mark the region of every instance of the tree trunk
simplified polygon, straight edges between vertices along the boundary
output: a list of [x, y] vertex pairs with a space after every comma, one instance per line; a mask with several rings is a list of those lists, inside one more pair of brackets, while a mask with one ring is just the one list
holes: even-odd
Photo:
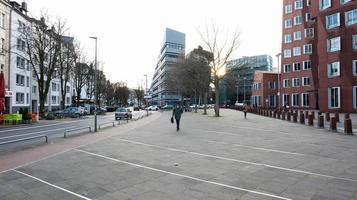
[[220, 100], [219, 87], [219, 81], [215, 81], [215, 85], [214, 83], [215, 87], [215, 117], [219, 117], [220, 115], [219, 98]]
[[197, 92], [195, 90], [195, 113], [197, 113], [198, 112], [197, 107], [198, 107], [197, 104]]
[[204, 106], [204, 113], [202, 114], [207, 115], [207, 96], [208, 96], [207, 92], [204, 92], [204, 96], [203, 94], [204, 98], [203, 96]]
[[46, 96], [42, 94], [40, 94], [39, 97], [40, 101], [39, 112], [41, 118], [44, 118], [45, 116], [45, 102]]
[[76, 103], [78, 107], [79, 105], [80, 107], [80, 98], [81, 90], [76, 90], [77, 92], [77, 98], [76, 96], [77, 101]]

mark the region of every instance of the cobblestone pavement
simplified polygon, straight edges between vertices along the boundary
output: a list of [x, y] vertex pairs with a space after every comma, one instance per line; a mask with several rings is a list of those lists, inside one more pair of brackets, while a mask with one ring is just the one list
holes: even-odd
[[[164, 200], [209, 200], [213, 199], [250, 200], [254, 199], [261, 200], [295, 199], [300, 200], [345, 200], [357, 199], [357, 138], [301, 125], [249, 114], [247, 119], [243, 119], [242, 113], [229, 110], [222, 110], [223, 117], [218, 118], [188, 112], [183, 115], [181, 131], [177, 132], [174, 125], [170, 123], [170, 113], [159, 113], [137, 122], [140, 126], [135, 127], [133, 122], [126, 131], [123, 127], [110, 129], [96, 135], [86, 136], [89, 142], [75, 146], [40, 161], [5, 171], [0, 174], [0, 200], [31, 199], [35, 200], [62, 199], [137, 200], [141, 199]], [[81, 139], [76, 137], [63, 142]]]

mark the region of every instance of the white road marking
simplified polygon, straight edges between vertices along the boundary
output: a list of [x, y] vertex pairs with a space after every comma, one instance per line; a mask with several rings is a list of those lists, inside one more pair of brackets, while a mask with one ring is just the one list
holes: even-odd
[[265, 167], [277, 169], [287, 171], [304, 174], [310, 175], [327, 178], [341, 180], [353, 182], [357, 182], [357, 180], [356, 179], [352, 179], [339, 177], [328, 175], [316, 173], [308, 171], [301, 170], [295, 169], [276, 166], [263, 163], [260, 163], [247, 161], [236, 159], [213, 155], [200, 153], [192, 151], [164, 147], [156, 145], [148, 144], [140, 142], [129, 140], [114, 137], [110, 137], [115, 140], [116, 140], [130, 143], [140, 145], [158, 148], [171, 151], [185, 153], [196, 155], [204, 157], [213, 158], [224, 160], [252, 165], [261, 166], [265, 166]]
[[94, 156], [121, 163], [137, 167], [167, 174], [181, 177], [186, 178], [197, 181], [211, 184], [228, 188], [247, 192], [259, 195], [266, 196], [278, 199], [287, 200], [293, 200], [288, 198], [271, 194], [252, 190], [237, 187], [212, 181], [202, 179], [182, 174], [167, 171], [147, 166], [129, 162], [113, 158], [98, 154], [78, 149], [75, 149], [76, 151], [88, 154]]
[[8, 136], [2, 137], [0, 137], [0, 140], [12, 138], [15, 138], [23, 136], [33, 135], [43, 133], [52, 132], [62, 130], [70, 129], [75, 127], [77, 126], [70, 126], [68, 127], [67, 127], [55, 129], [48, 130], [36, 132], [23, 134], [15, 135]]
[[58, 186], [50, 183], [46, 181], [30, 175], [26, 173], [16, 170], [13, 170], [13, 171], [21, 174], [36, 180], [50, 186], [58, 189], [75, 196], [86, 200], [93, 200], [89, 198], [79, 194], [75, 193], [71, 191]]

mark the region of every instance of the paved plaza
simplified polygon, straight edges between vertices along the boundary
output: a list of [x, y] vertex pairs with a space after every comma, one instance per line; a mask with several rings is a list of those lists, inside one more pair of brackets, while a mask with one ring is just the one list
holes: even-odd
[[[99, 133], [57, 140], [53, 143], [14, 153], [10, 156], [0, 158], [0, 169], [5, 170], [0, 175], [0, 200], [79, 200], [83, 199], [114, 200], [223, 200], [344, 200], [357, 199], [357, 137], [344, 135], [310, 127], [255, 115], [248, 115], [248, 119], [244, 119], [242, 113], [230, 110], [222, 110], [223, 117], [217, 118], [196, 113], [183, 113], [181, 132], [176, 132], [175, 125], [170, 124], [170, 113], [157, 113], [147, 118], [119, 127], [107, 129]], [[24, 164], [16, 157], [28, 159]]]

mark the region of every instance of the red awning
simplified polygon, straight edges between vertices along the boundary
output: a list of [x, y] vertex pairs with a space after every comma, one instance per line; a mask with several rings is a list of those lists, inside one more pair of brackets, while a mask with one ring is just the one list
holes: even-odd
[[5, 97], [6, 93], [5, 88], [5, 80], [3, 72], [1, 72], [0, 75], [0, 113], [3, 113], [5, 110]]

